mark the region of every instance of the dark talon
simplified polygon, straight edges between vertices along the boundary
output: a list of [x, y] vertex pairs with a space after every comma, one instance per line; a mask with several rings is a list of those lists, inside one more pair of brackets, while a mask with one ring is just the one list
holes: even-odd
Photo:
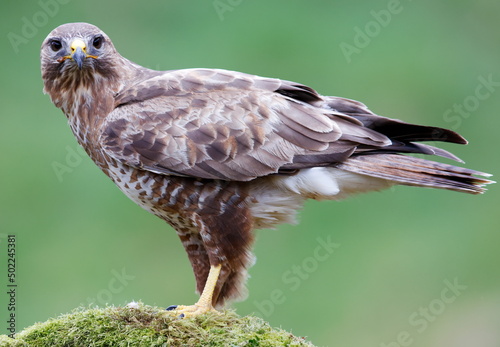
[[175, 310], [178, 306], [179, 305], [172, 305], [170, 306], [165, 309], [167, 311], [171, 311]]

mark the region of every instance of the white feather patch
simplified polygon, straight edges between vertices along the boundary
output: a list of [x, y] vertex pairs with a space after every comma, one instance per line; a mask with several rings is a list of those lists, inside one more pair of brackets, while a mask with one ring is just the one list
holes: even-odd
[[250, 188], [250, 194], [253, 198], [250, 203], [256, 229], [272, 228], [282, 223], [292, 224], [296, 222], [295, 216], [297, 212], [303, 205], [304, 201], [308, 199], [325, 200], [338, 200], [346, 198], [352, 194], [389, 188], [394, 182], [364, 175], [353, 173], [330, 167], [316, 167], [301, 170], [296, 174], [291, 176], [277, 175], [269, 176], [252, 181]]
[[297, 194], [303, 195], [307, 198], [320, 199], [326, 199], [331, 198], [339, 193], [340, 190], [336, 178], [328, 168], [318, 167], [300, 170], [297, 174], [283, 178], [278, 182], [282, 187]]

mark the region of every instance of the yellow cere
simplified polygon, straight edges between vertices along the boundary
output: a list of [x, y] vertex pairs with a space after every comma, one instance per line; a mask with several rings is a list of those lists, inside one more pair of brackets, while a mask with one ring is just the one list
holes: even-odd
[[83, 40], [79, 39], [74, 39], [76, 40], [73, 40], [70, 47], [73, 53], [77, 48], [81, 48], [85, 53], [86, 45]]

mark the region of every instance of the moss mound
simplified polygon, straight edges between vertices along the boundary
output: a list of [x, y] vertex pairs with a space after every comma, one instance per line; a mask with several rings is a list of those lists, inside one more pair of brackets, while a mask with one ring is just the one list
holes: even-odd
[[280, 329], [271, 328], [267, 322], [255, 316], [240, 317], [230, 310], [226, 310], [220, 314], [210, 313], [190, 319], [180, 319], [168, 314], [165, 310], [140, 303], [123, 307], [114, 307], [83, 309], [78, 309], [73, 312], [42, 323], [37, 323], [16, 334], [14, 340], [5, 335], [0, 335], [0, 346], [143, 346], [266, 346], [314, 346], [303, 338], [295, 336]]

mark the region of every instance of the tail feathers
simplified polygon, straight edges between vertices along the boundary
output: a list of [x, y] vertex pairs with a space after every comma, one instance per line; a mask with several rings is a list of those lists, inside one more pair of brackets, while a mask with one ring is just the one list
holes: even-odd
[[337, 165], [338, 169], [374, 177], [385, 179], [399, 184], [406, 185], [427, 187], [445, 189], [473, 194], [479, 194], [485, 191], [484, 185], [496, 182], [476, 176], [490, 177], [491, 175], [486, 173], [413, 157], [395, 154], [365, 154], [350, 157], [349, 159]]

